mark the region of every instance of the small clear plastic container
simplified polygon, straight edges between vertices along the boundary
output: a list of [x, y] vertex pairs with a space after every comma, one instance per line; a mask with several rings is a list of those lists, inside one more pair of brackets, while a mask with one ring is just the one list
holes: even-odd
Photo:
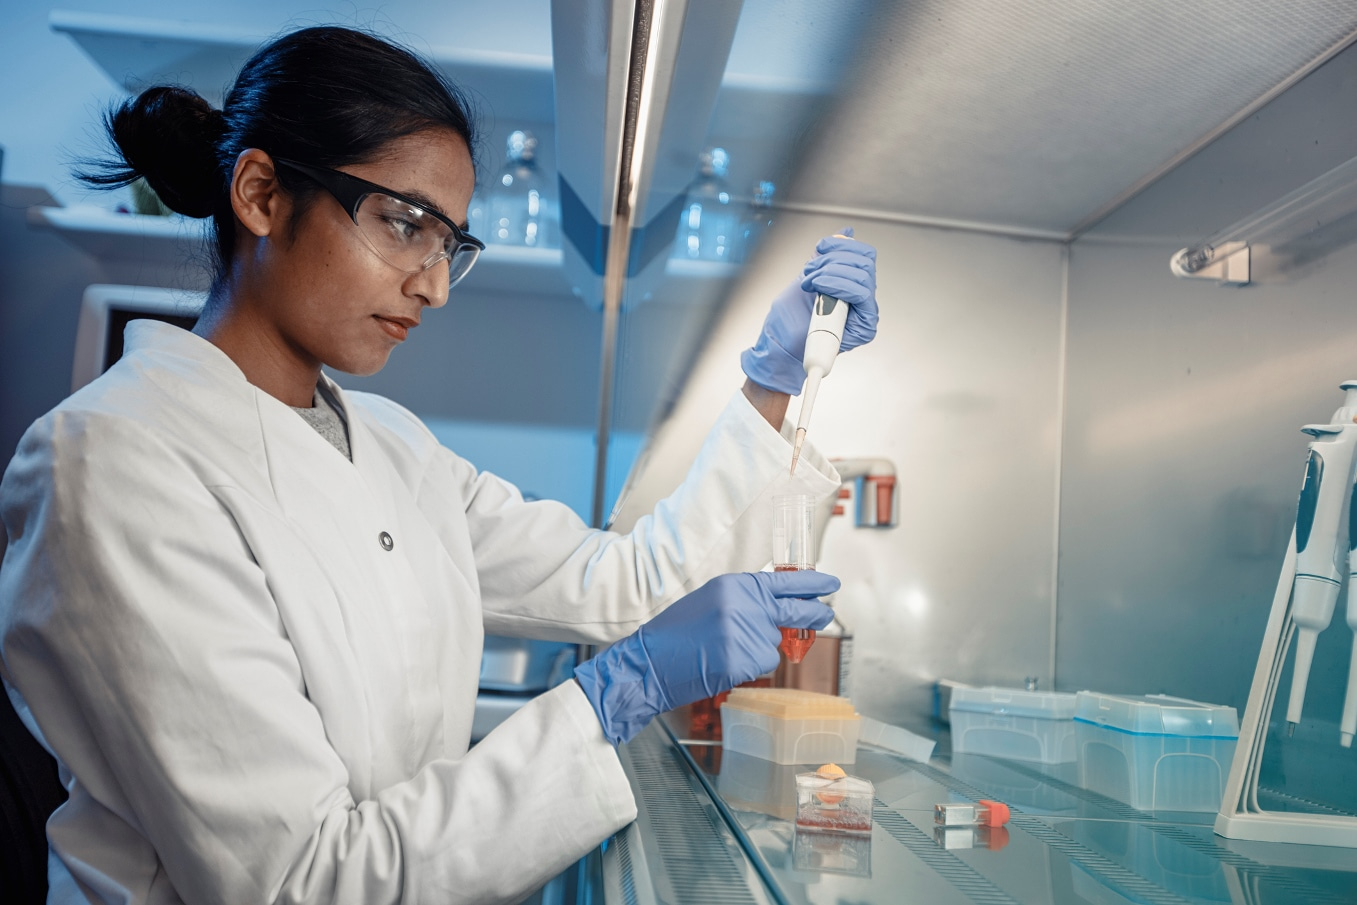
[[1210, 812], [1218, 810], [1238, 737], [1238, 716], [1234, 708], [1161, 695], [1127, 696], [1078, 692], [1075, 720], [1079, 753], [1080, 782], [1083, 787], [1125, 803], [1138, 810]]
[[861, 719], [846, 698], [794, 689], [736, 688], [721, 706], [722, 744], [726, 750], [754, 756], [780, 764], [855, 763]]
[[1076, 706], [1075, 695], [1069, 693], [1039, 692], [993, 687], [956, 687], [952, 692], [949, 713], [953, 751], [1048, 764], [1072, 763], [1077, 759], [1074, 719]]
[[818, 771], [796, 774], [797, 805], [796, 822], [797, 829], [824, 833], [871, 834], [874, 790], [871, 781], [844, 774], [836, 765], [826, 764]]

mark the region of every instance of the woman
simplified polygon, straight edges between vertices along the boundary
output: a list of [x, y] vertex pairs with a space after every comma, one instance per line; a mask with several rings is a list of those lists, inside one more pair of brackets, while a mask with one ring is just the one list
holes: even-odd
[[[128, 327], [126, 357], [29, 429], [0, 486], [4, 557], [0, 575], [3, 680], [26, 725], [58, 759], [70, 797], [48, 822], [53, 901], [200, 902], [466, 902], [514, 899], [534, 888], [634, 817], [635, 806], [615, 750], [658, 713], [757, 676], [776, 665], [777, 626], [822, 627], [830, 612], [814, 598], [837, 588], [835, 579], [812, 573], [723, 574], [764, 565], [768, 544], [760, 502], [785, 475], [789, 446], [776, 429], [801, 381], [799, 358], [813, 291], [831, 292], [854, 306], [846, 346], [868, 341], [875, 329], [873, 250], [853, 240], [827, 239], [801, 279], [780, 296], [744, 366], [751, 380], [725, 411], [684, 485], [626, 536], [589, 529], [557, 502], [525, 502], [513, 487], [444, 450], [416, 418], [387, 399], [340, 390], [320, 368], [371, 374], [474, 262], [481, 245], [461, 228], [474, 184], [472, 127], [455, 92], [408, 52], [352, 30], [316, 27], [275, 40], [247, 63], [219, 112], [185, 90], [154, 88], [122, 106], [108, 122], [123, 161], [92, 180], [115, 185], [142, 175], [173, 210], [214, 220], [219, 273], [194, 333], [143, 320]], [[484, 632], [615, 644], [467, 750]], [[792, 486], [827, 498], [839, 485], [832, 466], [809, 450]]]

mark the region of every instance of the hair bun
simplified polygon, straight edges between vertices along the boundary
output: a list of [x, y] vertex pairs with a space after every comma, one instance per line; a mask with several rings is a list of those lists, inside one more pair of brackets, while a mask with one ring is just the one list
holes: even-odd
[[163, 202], [172, 210], [191, 217], [202, 218], [211, 216], [218, 201], [221, 180], [218, 169], [217, 146], [226, 129], [224, 115], [196, 93], [180, 87], [156, 86], [122, 104], [109, 118], [108, 127], [130, 170], [143, 177]]

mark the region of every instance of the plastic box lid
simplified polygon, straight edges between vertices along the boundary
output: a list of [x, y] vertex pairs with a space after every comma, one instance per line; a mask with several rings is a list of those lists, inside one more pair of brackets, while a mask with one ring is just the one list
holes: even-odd
[[1076, 708], [1075, 695], [1071, 693], [1041, 692], [994, 687], [958, 687], [952, 690], [950, 709], [964, 711], [998, 715], [1058, 720], [1067, 720], [1074, 717]]
[[1166, 695], [1122, 696], [1083, 691], [1077, 693], [1075, 720], [1134, 734], [1191, 737], [1237, 738], [1239, 734], [1237, 711], [1232, 707], [1203, 703]]
[[752, 712], [783, 720], [855, 720], [860, 719], [849, 699], [837, 696], [794, 689], [770, 688], [736, 688], [732, 690], [721, 707]]

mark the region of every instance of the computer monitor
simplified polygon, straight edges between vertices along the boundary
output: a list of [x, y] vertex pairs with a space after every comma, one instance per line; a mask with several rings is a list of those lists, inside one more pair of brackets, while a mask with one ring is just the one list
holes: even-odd
[[205, 302], [207, 293], [154, 287], [96, 284], [85, 289], [77, 330], [76, 346], [72, 374], [72, 392], [95, 379], [123, 355], [124, 327], [132, 320], [146, 318], [155, 319], [188, 329], [194, 326]]

